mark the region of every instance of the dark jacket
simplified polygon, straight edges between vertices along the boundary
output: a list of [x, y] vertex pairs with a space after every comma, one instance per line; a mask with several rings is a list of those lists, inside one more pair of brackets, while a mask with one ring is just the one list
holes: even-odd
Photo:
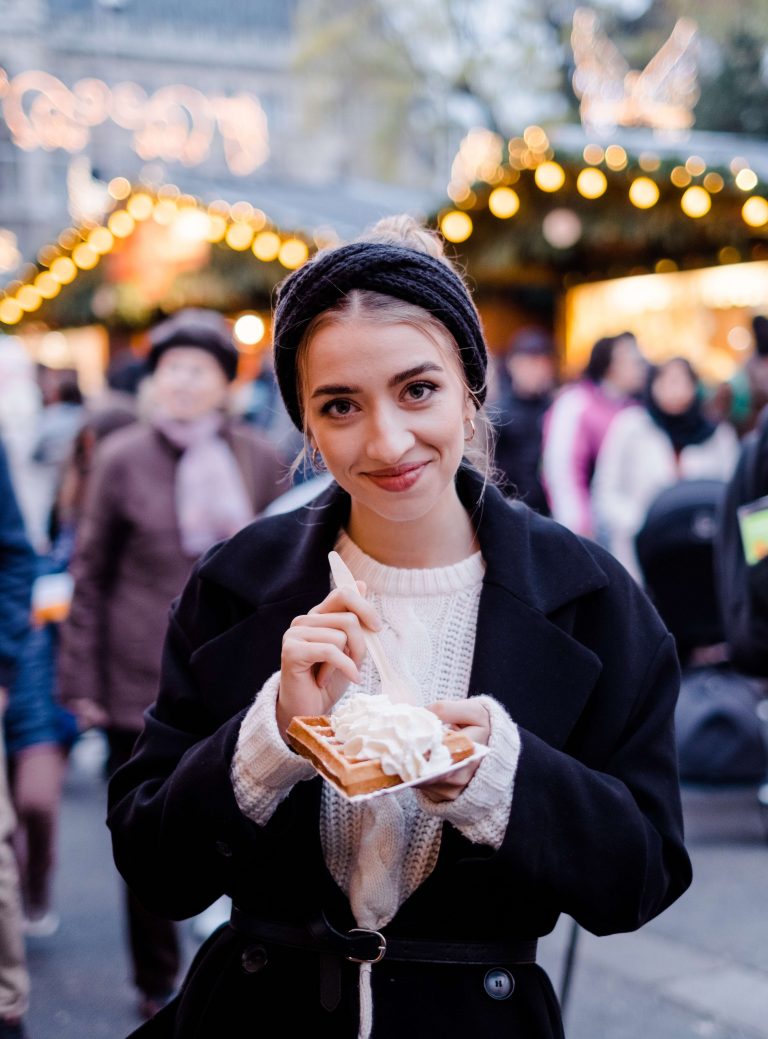
[[768, 408], [765, 408], [757, 428], [744, 438], [736, 469], [728, 484], [719, 510], [715, 541], [715, 560], [718, 595], [726, 641], [734, 665], [748, 673], [768, 677], [768, 555], [750, 566], [745, 559], [737, 511], [740, 507], [768, 495]]
[[534, 510], [544, 515], [549, 515], [549, 508], [545, 492], [540, 477], [544, 415], [552, 402], [552, 395], [546, 394], [530, 397], [521, 396], [512, 389], [500, 403], [494, 421], [496, 429], [495, 466], [503, 475], [505, 482], [504, 491], [518, 498]]
[[[660, 912], [684, 891], [692, 877], [683, 839], [672, 718], [678, 690], [678, 667], [671, 638], [643, 593], [609, 555], [518, 503], [510, 504], [491, 486], [479, 504], [480, 477], [466, 470], [459, 476], [459, 493], [474, 518], [487, 568], [481, 595], [470, 694], [487, 693], [502, 701], [520, 727], [522, 746], [507, 837], [498, 851], [472, 843], [446, 823], [436, 867], [383, 931], [391, 935], [480, 940], [505, 936], [528, 938], [547, 934], [564, 911], [595, 934], [632, 930]], [[226, 891], [237, 905], [270, 919], [301, 923], [322, 906], [338, 926], [353, 926], [349, 906], [324, 866], [318, 827], [321, 779], [299, 783], [262, 828], [240, 814], [230, 782], [230, 767], [241, 721], [256, 691], [280, 665], [281, 637], [293, 618], [320, 602], [330, 589], [327, 555], [348, 515], [349, 499], [335, 485], [308, 508], [262, 520], [213, 551], [196, 569], [171, 616], [158, 701], [150, 710], [134, 758], [111, 780], [109, 820], [117, 866], [139, 897], [155, 912], [181, 918], [195, 914]], [[434, 991], [388, 965], [374, 970], [375, 1037], [413, 1034], [414, 1015], [436, 1014], [436, 1035], [461, 1036], [475, 1013], [475, 1035], [512, 1020], [529, 1039], [560, 1034], [555, 1002], [541, 1008], [548, 981], [536, 966], [529, 986], [519, 986], [518, 1010], [536, 1005], [531, 1017], [495, 1019], [461, 987], [474, 976], [460, 967]], [[279, 970], [243, 990], [235, 936], [226, 928], [205, 950], [177, 1011], [189, 1023], [202, 1008], [200, 987], [219, 993], [208, 1008], [237, 1000], [242, 1021], [290, 999], [290, 984], [281, 989]], [[215, 1036], [214, 1023], [199, 1031], [169, 1030], [151, 1034]], [[346, 1021], [327, 1035], [356, 1035], [354, 1020]], [[296, 1036], [319, 1022], [302, 1018]], [[310, 977], [307, 1007], [316, 1007]]]
[[[150, 426], [136, 424], [110, 434], [99, 447], [89, 481], [71, 569], [76, 583], [70, 615], [63, 626], [59, 666], [59, 698], [66, 705], [80, 698], [93, 699], [107, 709], [112, 727], [137, 733], [143, 725], [143, 712], [155, 697], [159, 678], [163, 641], [171, 602], [181, 592], [194, 562], [183, 550], [174, 503], [176, 467], [181, 454], [160, 432]], [[247, 426], [228, 425], [224, 433], [238, 463], [256, 515], [284, 489], [284, 468], [272, 446], [262, 435]]]
[[0, 443], [0, 688], [7, 689], [10, 685], [15, 673], [16, 666], [29, 626], [32, 582], [35, 574], [35, 556], [26, 536], [24, 524], [14, 491], [5, 450]]

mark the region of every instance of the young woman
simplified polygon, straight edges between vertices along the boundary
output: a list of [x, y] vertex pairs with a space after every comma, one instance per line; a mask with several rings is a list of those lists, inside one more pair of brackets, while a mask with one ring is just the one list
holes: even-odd
[[615, 418], [608, 431], [598, 456], [593, 483], [593, 508], [596, 519], [598, 537], [638, 581], [642, 580], [634, 542], [655, 497], [666, 488], [686, 479], [729, 479], [735, 466], [738, 452], [737, 436], [730, 424], [714, 424], [703, 414], [699, 378], [686, 358], [675, 357], [651, 369], [648, 375], [642, 406], [625, 410]]
[[[366, 239], [323, 252], [284, 281], [274, 317], [275, 364], [281, 391], [313, 462], [327, 466], [336, 482], [315, 501], [297, 511], [261, 520], [203, 557], [173, 611], [165, 649], [163, 679], [133, 758], [111, 781], [109, 819], [117, 864], [140, 899], [156, 912], [180, 918], [197, 913], [225, 892], [233, 898], [233, 918], [203, 945], [177, 998], [138, 1034], [192, 1037], [245, 1036], [272, 1020], [283, 1034], [388, 1038], [425, 1032], [447, 1036], [519, 1034], [535, 1039], [562, 1035], [559, 1008], [549, 980], [535, 962], [535, 943], [565, 911], [597, 934], [636, 928], [677, 899], [691, 879], [683, 845], [672, 720], [679, 679], [672, 640], [641, 593], [610, 556], [520, 504], [509, 504], [467, 460], [485, 391], [486, 351], [478, 316], [463, 283], [428, 234], [403, 218], [376, 228]], [[402, 678], [436, 714], [490, 748], [485, 757], [439, 780], [356, 804], [336, 793], [282, 738], [292, 715], [325, 713], [352, 691], [379, 692], [378, 680], [363, 647], [362, 625], [377, 630]], [[358, 580], [358, 592], [332, 588], [327, 554], [336, 547]]]

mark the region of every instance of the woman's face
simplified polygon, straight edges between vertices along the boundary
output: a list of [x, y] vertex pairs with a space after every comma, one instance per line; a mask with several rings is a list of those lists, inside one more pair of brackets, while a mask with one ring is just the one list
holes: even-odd
[[442, 349], [424, 332], [408, 324], [381, 324], [358, 320], [326, 324], [312, 337], [306, 353], [303, 388], [306, 398], [303, 402], [310, 441], [317, 448], [334, 478], [352, 497], [353, 507], [389, 521], [407, 521], [421, 518], [455, 494], [454, 476], [462, 458], [466, 433], [474, 409], [459, 374], [459, 361], [448, 341]]
[[670, 415], [679, 415], [685, 413], [694, 402], [696, 394], [696, 386], [684, 364], [676, 363], [670, 363], [661, 369], [654, 380], [651, 389], [652, 398], [661, 411]]
[[171, 347], [161, 354], [154, 372], [152, 395], [155, 405], [171, 418], [181, 421], [192, 421], [221, 408], [227, 399], [228, 381], [220, 364], [208, 351], [195, 347]]
[[614, 345], [609, 368], [605, 378], [620, 392], [629, 395], [636, 393], [642, 389], [646, 375], [647, 367], [634, 339], [625, 336]]

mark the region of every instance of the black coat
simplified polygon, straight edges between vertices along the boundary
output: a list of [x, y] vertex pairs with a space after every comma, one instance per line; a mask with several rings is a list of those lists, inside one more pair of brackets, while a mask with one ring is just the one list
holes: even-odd
[[550, 510], [541, 479], [542, 433], [544, 416], [553, 401], [550, 394], [527, 397], [519, 395], [512, 389], [500, 403], [494, 421], [496, 436], [494, 464], [503, 477], [505, 491], [525, 502], [531, 508], [543, 515], [549, 515]]
[[718, 596], [725, 637], [733, 664], [748, 673], [768, 678], [768, 556], [749, 566], [745, 557], [738, 516], [738, 508], [768, 495], [768, 407], [763, 411], [758, 425], [743, 441], [737, 466], [727, 486], [718, 514], [715, 541], [715, 562]]
[[[470, 694], [487, 693], [502, 701], [521, 730], [521, 751], [507, 836], [499, 850], [471, 843], [446, 823], [436, 868], [383, 931], [391, 935], [470, 940], [545, 935], [564, 911], [596, 935], [635, 929], [673, 902], [691, 882], [690, 864], [684, 848], [672, 719], [680, 679], [672, 640], [643, 593], [608, 554], [520, 504], [509, 504], [490, 486], [481, 502], [478, 475], [464, 471], [458, 489], [474, 520], [487, 568], [481, 596]], [[117, 866], [138, 895], [155, 913], [181, 918], [196, 914], [223, 893], [263, 917], [301, 923], [322, 906], [338, 926], [354, 926], [347, 902], [324, 866], [318, 823], [322, 779], [299, 783], [262, 828], [247, 820], [237, 808], [229, 772], [240, 723], [257, 690], [279, 666], [282, 635], [295, 615], [306, 612], [329, 592], [328, 554], [348, 513], [348, 497], [334, 486], [308, 508], [258, 521], [208, 555], [191, 578], [171, 615], [160, 690], [133, 759], [111, 781], [109, 818]], [[546, 975], [537, 967], [520, 968], [514, 998], [496, 1003], [482, 993], [483, 968], [396, 968], [385, 961], [374, 969], [375, 1038], [412, 1035], [417, 1020], [449, 1039], [485, 1023], [476, 1035], [517, 1026], [530, 1039], [560, 1034], [557, 1010]], [[335, 1021], [319, 1009], [311, 966], [271, 952], [272, 970], [246, 976], [239, 966], [243, 940], [226, 929], [209, 941], [164, 1029], [150, 1034], [217, 1036], [222, 1021], [252, 1022], [254, 1013], [291, 1012], [296, 1034], [357, 1035], [354, 984]]]

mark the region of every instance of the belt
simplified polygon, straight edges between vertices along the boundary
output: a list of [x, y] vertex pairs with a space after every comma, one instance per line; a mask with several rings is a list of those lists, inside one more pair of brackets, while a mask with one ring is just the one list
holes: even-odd
[[319, 914], [303, 926], [286, 924], [262, 920], [233, 906], [230, 921], [231, 927], [237, 932], [257, 940], [297, 949], [335, 955], [355, 963], [378, 963], [383, 959], [438, 964], [490, 965], [495, 964], [531, 964], [536, 962], [537, 940], [508, 940], [495, 942], [429, 940], [386, 936], [375, 930], [355, 928], [345, 932], [335, 929], [323, 914]]

